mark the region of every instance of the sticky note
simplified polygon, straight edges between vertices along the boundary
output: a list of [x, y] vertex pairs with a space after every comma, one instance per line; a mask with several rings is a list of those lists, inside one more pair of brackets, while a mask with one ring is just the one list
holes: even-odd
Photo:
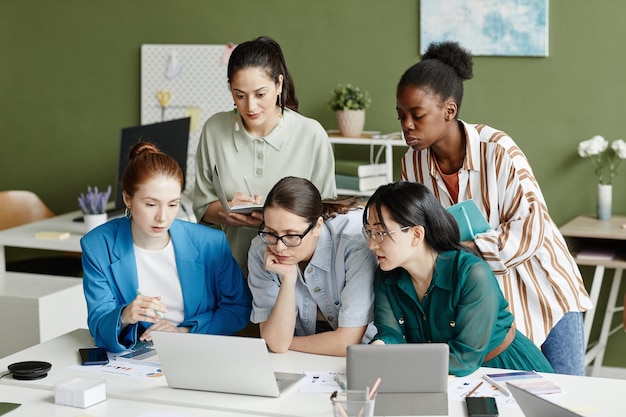
[[68, 232], [52, 231], [42, 231], [35, 234], [35, 238], [44, 239], [62, 240], [67, 239], [70, 237], [70, 233]]

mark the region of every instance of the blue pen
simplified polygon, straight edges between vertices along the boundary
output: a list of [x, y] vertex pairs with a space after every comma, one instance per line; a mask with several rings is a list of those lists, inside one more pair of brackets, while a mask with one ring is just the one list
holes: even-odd
[[[161, 319], [165, 317], [164, 316], [162, 312], [160, 311], [156, 311], [155, 309], [155, 312]], [[137, 295], [143, 295], [139, 289], [137, 289]]]

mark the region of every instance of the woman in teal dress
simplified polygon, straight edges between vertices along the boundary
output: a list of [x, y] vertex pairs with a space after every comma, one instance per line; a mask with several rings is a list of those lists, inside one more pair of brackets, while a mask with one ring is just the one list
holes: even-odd
[[488, 264], [470, 249], [459, 242], [459, 229], [455, 220], [423, 184], [408, 182], [399, 182], [379, 187], [366, 204], [364, 215], [364, 232], [379, 263], [374, 279], [375, 299], [375, 322], [378, 332], [372, 344], [447, 342], [450, 349], [449, 373], [458, 376], [468, 375], [482, 366], [496, 368], [553, 372], [552, 367], [537, 347], [514, 327], [514, 317], [507, 309], [508, 305]]

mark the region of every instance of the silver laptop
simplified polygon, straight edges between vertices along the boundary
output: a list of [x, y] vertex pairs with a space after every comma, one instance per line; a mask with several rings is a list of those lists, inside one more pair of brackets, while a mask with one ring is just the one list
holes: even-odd
[[375, 406], [375, 415], [448, 415], [448, 380], [449, 346], [443, 343], [416, 343], [412, 344], [376, 345], [350, 345], [347, 351], [347, 389], [362, 389], [373, 384], [379, 376], [382, 380], [377, 391]]
[[263, 211], [263, 205], [242, 205], [230, 206], [221, 181], [218, 170], [217, 165], [214, 165], [214, 181], [215, 189], [223, 209], [225, 213], [234, 212], [232, 213], [248, 214], [254, 211]]
[[511, 393], [520, 407], [523, 413], [527, 417], [582, 417], [581, 415], [567, 409], [528, 391], [511, 383], [507, 383], [507, 388]]
[[175, 388], [274, 397], [279, 397], [281, 393], [294, 386], [297, 381], [304, 377], [304, 374], [288, 373], [274, 373], [265, 341], [259, 338], [168, 332], [153, 332], [152, 337], [163, 372], [169, 386]]

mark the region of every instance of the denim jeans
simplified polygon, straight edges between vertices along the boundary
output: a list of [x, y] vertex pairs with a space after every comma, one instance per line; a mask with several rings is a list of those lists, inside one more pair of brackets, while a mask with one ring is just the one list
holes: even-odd
[[562, 374], [579, 375], [584, 375], [584, 355], [585, 357], [584, 338], [583, 313], [579, 312], [567, 312], [552, 329], [544, 343], [542, 344], [541, 349], [556, 373]]

